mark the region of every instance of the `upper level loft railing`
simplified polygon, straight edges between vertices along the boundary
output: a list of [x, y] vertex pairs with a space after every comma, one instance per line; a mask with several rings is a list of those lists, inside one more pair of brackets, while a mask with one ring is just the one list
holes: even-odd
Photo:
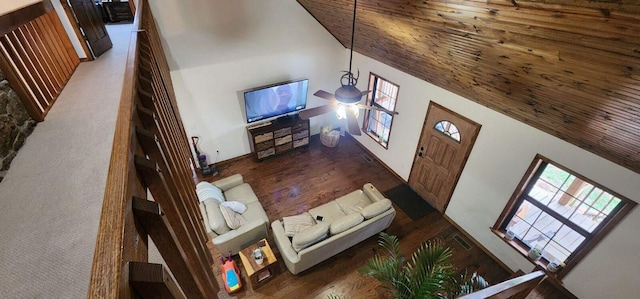
[[[186, 298], [214, 298], [220, 290], [212, 270], [213, 261], [209, 251], [202, 216], [198, 209], [192, 168], [193, 162], [187, 138], [178, 112], [169, 71], [153, 16], [146, 0], [139, 0], [125, 69], [123, 89], [117, 119], [109, 169], [93, 262], [88, 298], [183, 298], [183, 293]], [[152, 239], [177, 282], [172, 280], [162, 265], [148, 263], [148, 236]], [[154, 201], [146, 199], [149, 191]]]
[[47, 113], [80, 62], [79, 58], [54, 9], [49, 0], [45, 0], [0, 17], [0, 68], [5, 72], [11, 86], [21, 99], [32, 118], [37, 121], [43, 121]]
[[481, 290], [461, 297], [458, 299], [482, 299], [486, 298], [495, 299], [505, 299], [509, 298], [514, 299], [524, 299], [542, 280], [546, 275], [544, 271], [540, 270], [534, 272], [522, 275], [508, 280]]

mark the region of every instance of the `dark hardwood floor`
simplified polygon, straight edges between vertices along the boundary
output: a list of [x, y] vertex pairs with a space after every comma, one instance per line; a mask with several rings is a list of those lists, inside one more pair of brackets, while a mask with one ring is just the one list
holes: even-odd
[[[245, 181], [251, 185], [264, 207], [270, 221], [303, 212], [360, 188], [369, 181], [380, 190], [386, 190], [403, 183], [349, 137], [343, 137], [335, 148], [323, 147], [317, 135], [311, 137], [309, 148], [295, 151], [257, 163], [252, 155], [217, 163], [221, 175], [207, 179], [211, 181], [238, 173], [242, 174]], [[249, 284], [241, 265], [244, 287], [239, 293], [227, 295], [222, 284], [219, 298], [326, 298], [330, 293], [351, 298], [386, 298], [385, 290], [377, 280], [360, 275], [357, 270], [378, 251], [377, 236], [372, 237], [345, 251], [295, 276], [288, 271], [281, 259], [270, 232], [269, 240], [279, 261], [279, 271], [276, 277], [261, 287], [254, 290]], [[434, 238], [443, 238], [454, 252], [454, 265], [460, 270], [476, 271], [491, 283], [502, 282], [512, 274], [495, 262], [435, 210], [417, 221], [412, 221], [404, 212], [394, 205], [397, 215], [387, 232], [398, 236], [404, 253], [407, 257], [424, 241]], [[214, 265], [214, 270], [220, 284], [220, 267], [219, 262]], [[457, 240], [461, 238], [472, 247], [466, 250]], [[215, 249], [213, 253], [216, 262], [220, 255]]]

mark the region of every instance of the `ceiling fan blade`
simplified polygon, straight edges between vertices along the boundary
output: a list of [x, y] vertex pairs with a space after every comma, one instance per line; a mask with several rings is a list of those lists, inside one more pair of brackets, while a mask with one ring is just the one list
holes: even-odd
[[334, 95], [328, 92], [322, 90], [318, 90], [314, 95], [324, 99], [337, 102], [337, 100]]
[[353, 135], [361, 135], [360, 128], [358, 124], [358, 120], [357, 118], [352, 111], [348, 110], [346, 114], [346, 117], [348, 128], [349, 133]]
[[325, 105], [316, 107], [308, 109], [302, 110], [299, 113], [299, 117], [304, 120], [304, 119], [308, 119], [312, 117], [320, 115], [334, 110], [336, 105], [335, 103]]
[[361, 109], [372, 110], [376, 110], [385, 112], [391, 115], [396, 115], [400, 114], [398, 112], [389, 110], [385, 108], [380, 107], [363, 105], [364, 104], [360, 104], [357, 106]]
[[361, 96], [366, 96], [367, 94], [371, 92], [371, 90], [366, 90], [361, 93], [363, 95]]

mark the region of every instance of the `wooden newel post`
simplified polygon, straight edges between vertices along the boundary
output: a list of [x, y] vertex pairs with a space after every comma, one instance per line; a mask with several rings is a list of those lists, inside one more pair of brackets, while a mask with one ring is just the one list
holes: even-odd
[[177, 285], [166, 270], [163, 265], [140, 262], [129, 262], [127, 268], [129, 272], [129, 281], [135, 291], [143, 298], [185, 298]]
[[176, 244], [172, 231], [163, 218], [163, 213], [157, 203], [140, 198], [134, 197], [132, 204], [136, 221], [140, 223], [147, 233], [151, 238], [176, 279], [182, 288], [187, 298], [203, 298], [202, 294], [198, 291], [203, 289], [191, 275], [190, 265], [186, 263], [182, 258], [180, 249]]

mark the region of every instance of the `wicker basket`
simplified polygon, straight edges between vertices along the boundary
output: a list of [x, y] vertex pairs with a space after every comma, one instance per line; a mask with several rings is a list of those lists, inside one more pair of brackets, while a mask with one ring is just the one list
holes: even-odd
[[327, 132], [323, 131], [320, 133], [320, 137], [321, 143], [325, 146], [330, 147], [334, 147], [337, 145], [340, 138], [340, 132], [336, 130], [334, 130]]

